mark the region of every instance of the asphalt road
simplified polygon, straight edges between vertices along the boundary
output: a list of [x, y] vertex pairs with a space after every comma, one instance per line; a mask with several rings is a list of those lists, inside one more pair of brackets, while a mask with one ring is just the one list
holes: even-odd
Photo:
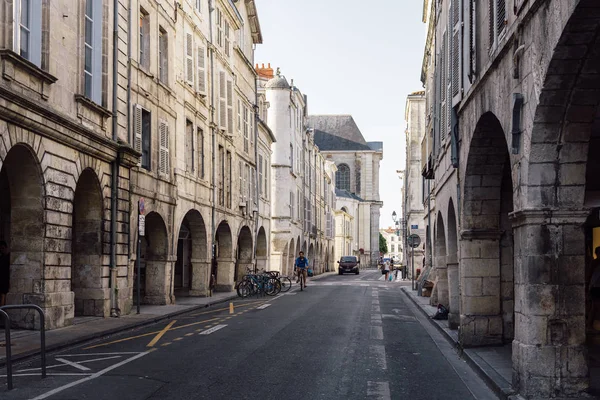
[[441, 335], [400, 290], [398, 283], [384, 283], [378, 271], [364, 271], [359, 275], [332, 276], [310, 282], [303, 293], [294, 288], [287, 294], [273, 298], [265, 297], [235, 301], [232, 315], [228, 304], [180, 316], [173, 320], [101, 339], [48, 356], [48, 378], [40, 379], [39, 363], [35, 360], [15, 366], [14, 391], [4, 391], [6, 379], [0, 376], [0, 399], [75, 399], [79, 400], [152, 399], [329, 399], [497, 399], [494, 395], [457, 354]]

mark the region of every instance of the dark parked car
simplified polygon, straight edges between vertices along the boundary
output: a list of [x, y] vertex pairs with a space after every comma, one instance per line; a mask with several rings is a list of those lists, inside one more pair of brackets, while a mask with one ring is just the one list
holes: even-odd
[[338, 272], [340, 276], [341, 275], [346, 272], [356, 273], [358, 276], [359, 272], [359, 266], [360, 262], [356, 256], [342, 256], [338, 262], [339, 266]]

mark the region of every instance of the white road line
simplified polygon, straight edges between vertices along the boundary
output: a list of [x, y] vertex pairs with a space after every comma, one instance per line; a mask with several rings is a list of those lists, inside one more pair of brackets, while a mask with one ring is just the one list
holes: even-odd
[[227, 326], [228, 325], [224, 324], [222, 325], [217, 325], [213, 327], [199, 333], [199, 335], [208, 335], [213, 333]]
[[[92, 373], [47, 373], [47, 376], [88, 376], [92, 375]], [[23, 374], [19, 373], [16, 373], [11, 376], [15, 377], [19, 377], [34, 376], [39, 377], [41, 373], [27, 373]], [[0, 377], [6, 377], [6, 375], [0, 375]]]
[[76, 386], [82, 383], [88, 382], [101, 376], [112, 370], [122, 366], [128, 363], [136, 360], [156, 350], [153, 349], [146, 352], [140, 353], [119, 363], [112, 366], [106, 368], [96, 373], [82, 379], [54, 389], [32, 399], [30, 400], [42, 400], [61, 392], [65, 390]]
[[382, 340], [383, 338], [383, 330], [382, 326], [371, 326], [370, 331], [370, 338], [373, 339], [378, 340]]
[[371, 316], [371, 322], [374, 323], [382, 323], [382, 315], [380, 314], [374, 314], [372, 315]]
[[297, 293], [296, 292], [293, 292], [289, 293], [284, 294], [288, 296], [291, 295], [297, 295]]
[[391, 400], [391, 395], [390, 390], [388, 382], [377, 382], [367, 381], [367, 397], [371, 398], [375, 398], [379, 400]]
[[[79, 361], [78, 364], [84, 364], [93, 362], [98, 361], [108, 360], [110, 359], [121, 358], [121, 356], [112, 356], [110, 357], [105, 357], [97, 359], [85, 360]], [[41, 370], [41, 366], [37, 368], [34, 368], [24, 369], [17, 372], [27, 372], [32, 371]], [[47, 369], [56, 368], [65, 366], [65, 363], [61, 364], [56, 364], [48, 366], [47, 365]], [[62, 363], [61, 359], [57, 358], [56, 358], [57, 361], [61, 361]], [[134, 354], [139, 354], [139, 352], [137, 353], [131, 353]]]
[[68, 365], [80, 370], [85, 371], [90, 371], [90, 369], [75, 362], [70, 361], [63, 358], [56, 358], [56, 361], [62, 362], [63, 364]]
[[135, 354], [139, 354], [139, 352], [111, 352], [107, 353], [91, 353], [71, 354], [61, 354], [58, 356], [63, 357], [68, 357], [87, 356], [96, 356], [117, 355], [124, 355]]
[[271, 306], [271, 304], [264, 304], [256, 308], [262, 310], [267, 308]]
[[380, 313], [381, 311], [379, 306], [375, 305], [373, 307], [372, 305], [372, 310], [370, 310], [374, 313]]
[[380, 304], [379, 300], [377, 299], [373, 299], [372, 301], [372, 305], [375, 305], [379, 306]]
[[387, 366], [386, 355], [385, 346], [381, 345], [371, 345], [370, 348], [372, 356], [374, 357], [377, 364], [382, 370], [387, 370]]

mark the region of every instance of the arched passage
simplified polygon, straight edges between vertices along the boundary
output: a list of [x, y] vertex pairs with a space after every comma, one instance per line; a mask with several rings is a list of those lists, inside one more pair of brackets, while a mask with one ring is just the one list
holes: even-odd
[[203, 296], [207, 293], [209, 281], [209, 257], [207, 243], [207, 236], [205, 224], [202, 215], [196, 210], [189, 210], [183, 219], [179, 231], [177, 245], [177, 260], [175, 264], [174, 287], [176, 296]]
[[145, 235], [142, 239], [141, 251], [141, 293], [144, 303], [158, 305], [168, 304], [172, 303], [171, 288], [171, 269], [169, 263], [168, 256], [169, 252], [167, 228], [162, 217], [156, 212], [150, 212], [145, 219], [146, 224]]
[[[575, 396], [583, 391], [600, 392], [600, 360], [600, 345], [594, 323], [600, 316], [595, 314], [590, 289], [591, 279], [595, 265], [594, 252], [599, 245], [600, 211], [600, 167], [596, 157], [600, 148], [600, 56], [600, 19], [597, 2], [580, 1], [567, 8], [573, 10], [553, 50], [536, 109], [529, 143], [530, 153], [525, 179], [527, 185], [523, 201], [515, 216], [515, 261], [520, 268], [515, 273], [516, 303], [520, 305], [516, 313], [517, 328], [513, 348], [521, 354], [513, 366], [515, 378], [513, 384], [524, 396], [557, 397]], [[544, 356], [548, 365], [569, 365], [569, 367], [534, 372], [529, 368]], [[537, 326], [534, 333], [529, 326]]]
[[293, 238], [292, 238], [289, 245], [288, 254], [288, 258], [286, 261], [287, 268], [286, 273], [289, 277], [293, 272], [294, 263], [296, 251], [295, 242]]
[[[44, 186], [39, 163], [33, 152], [27, 145], [17, 144], [11, 148], [1, 164], [0, 177], [0, 239], [7, 242], [11, 256], [11, 279], [7, 300], [7, 304], [21, 304], [26, 301], [25, 296], [33, 293], [35, 287], [39, 288], [44, 279], [43, 273], [45, 228], [44, 207]], [[65, 291], [70, 289], [67, 281], [68, 273], [60, 274], [65, 280]]]
[[[268, 266], [268, 254], [266, 233], [264, 227], [261, 227], [259, 230], [256, 241], [256, 264], [258, 270], [267, 270]], [[287, 252], [287, 248], [285, 251]]]
[[216, 265], [213, 265], [213, 273], [216, 278], [216, 283], [215, 290], [222, 292], [229, 292], [233, 290], [234, 285], [235, 261], [233, 256], [232, 237], [231, 229], [226, 221], [222, 221], [219, 225], [217, 229], [215, 241], [216, 243]]
[[457, 227], [455, 208], [451, 198], [448, 205], [447, 230], [447, 253], [446, 258], [448, 278], [449, 315], [448, 320], [450, 329], [457, 329], [459, 325], [460, 315], [460, 311], [459, 307], [460, 301], [460, 294], [458, 256]]
[[109, 281], [108, 273], [104, 277], [102, 261], [102, 247], [103, 201], [100, 183], [94, 171], [90, 169], [85, 169], [80, 176], [76, 187], [73, 205], [72, 256], [71, 281], [71, 290], [74, 294], [74, 310], [75, 316], [97, 316], [104, 317], [110, 315], [110, 292], [107, 284], [102, 284]]
[[447, 248], [446, 250], [445, 229], [443, 218], [441, 212], [438, 212], [438, 215], [436, 219], [435, 236], [435, 254], [433, 260], [433, 265], [435, 268], [435, 272], [436, 280], [434, 292], [436, 292], [437, 296], [432, 298], [434, 304], [440, 303], [446, 306], [449, 304], [448, 293], [448, 277], [446, 260]]
[[245, 225], [240, 231], [238, 238], [237, 245], [236, 266], [235, 281], [237, 282], [246, 274], [248, 269], [254, 272], [253, 257], [253, 243], [251, 229]]
[[309, 247], [307, 257], [309, 261], [309, 266], [313, 271], [314, 273], [315, 269], [315, 252], [314, 245], [311, 243]]
[[463, 346], [509, 343], [514, 335], [514, 324], [513, 243], [512, 226], [508, 217], [513, 210], [511, 169], [507, 143], [500, 122], [492, 113], [486, 113], [480, 118], [470, 143], [464, 182], [463, 230], [461, 244], [461, 281], [462, 285], [460, 335]]

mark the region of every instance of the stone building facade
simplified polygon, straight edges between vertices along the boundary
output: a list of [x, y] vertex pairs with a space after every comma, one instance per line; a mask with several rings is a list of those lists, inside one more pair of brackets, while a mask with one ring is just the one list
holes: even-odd
[[[253, 67], [255, 45], [263, 42], [254, 0], [163, 3], [145, 0], [119, 1], [117, 11], [111, 1], [62, 0], [63, 7], [51, 7], [48, 1], [31, 2], [28, 16], [20, 16], [21, 0], [1, 2], [0, 59], [4, 70], [0, 86], [5, 107], [0, 112], [0, 239], [8, 242], [11, 249], [11, 284], [8, 300], [9, 304], [34, 303], [44, 307], [49, 328], [71, 324], [75, 316], [115, 316], [129, 311], [134, 303], [138, 241], [141, 259], [142, 304], [172, 304], [181, 296], [208, 296], [211, 279], [216, 290], [232, 290], [237, 274], [259, 264], [268, 269], [270, 196], [270, 181], [265, 178], [273, 136], [256, 116], [256, 73]], [[145, 236], [138, 238], [138, 201], [144, 198]], [[33, 326], [28, 316], [13, 314], [19, 325]], [[22, 36], [23, 23], [31, 34]]]
[[380, 232], [386, 241], [388, 249], [388, 253], [381, 255], [384, 257], [393, 259], [396, 264], [397, 262], [399, 266], [403, 259], [403, 248], [402, 235], [400, 231], [390, 227], [384, 229], [380, 229]]
[[598, 163], [593, 161], [598, 142], [600, 63], [599, 57], [600, 3], [586, 0], [491, 1], [483, 8], [478, 1], [427, 1], [424, 6], [429, 33], [425, 54], [422, 79], [427, 86], [428, 159], [423, 174], [434, 181], [435, 213], [430, 230], [433, 242], [434, 267], [438, 270], [438, 300], [450, 306], [450, 325], [458, 327], [461, 346], [511, 344], [514, 388], [524, 398], [572, 398], [600, 386], [592, 372], [596, 370], [593, 319], [588, 287], [598, 238]]
[[[403, 176], [403, 202], [404, 206], [403, 227], [404, 231], [403, 240], [406, 251], [405, 257], [409, 275], [412, 276], [414, 270], [415, 276], [424, 270], [425, 263], [425, 248], [427, 244], [426, 226], [428, 211], [431, 206], [426, 200], [424, 180], [421, 171], [423, 156], [420, 143], [425, 135], [425, 96], [423, 92], [415, 92], [408, 96], [405, 109], [405, 118], [407, 125], [405, 133], [406, 141], [406, 165]], [[421, 242], [420, 246], [413, 248], [408, 245], [407, 238], [413, 234], [419, 235]]]
[[359, 199], [362, 204], [367, 206], [367, 211], [354, 215], [354, 230], [358, 248], [354, 248], [355, 255], [360, 255], [363, 266], [375, 266], [379, 255], [379, 237], [378, 239], [380, 210], [383, 204], [379, 195], [379, 172], [380, 162], [383, 157], [383, 142], [366, 142], [354, 119], [349, 115], [311, 115], [308, 121], [309, 126], [314, 132], [315, 142], [326, 159], [335, 163], [337, 170], [335, 178], [335, 185], [336, 189], [345, 191]]
[[278, 72], [274, 74], [272, 68], [255, 65], [259, 75], [259, 91], [264, 98], [266, 123], [273, 133], [277, 141], [272, 147], [273, 151], [271, 166], [271, 245], [270, 249], [271, 269], [279, 271], [286, 275], [292, 275], [295, 259], [301, 250], [305, 253], [315, 274], [333, 270], [334, 239], [335, 185], [335, 166], [324, 157], [315, 143], [313, 131], [307, 129], [307, 97], [295, 86]]

